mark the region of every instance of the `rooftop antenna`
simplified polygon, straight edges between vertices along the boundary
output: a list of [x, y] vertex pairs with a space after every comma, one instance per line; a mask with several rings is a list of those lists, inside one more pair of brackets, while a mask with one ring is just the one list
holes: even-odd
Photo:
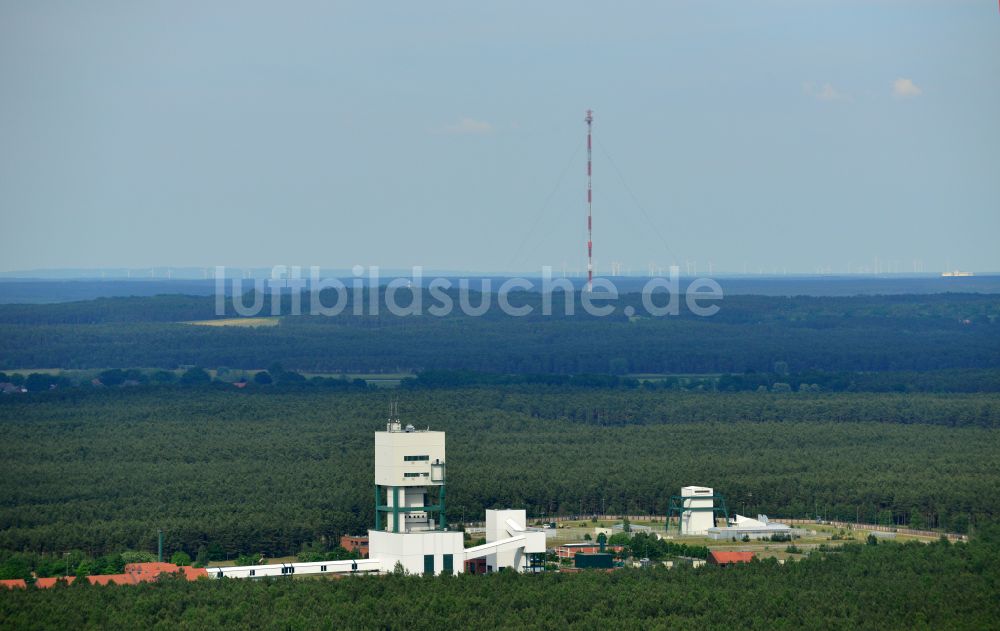
[[585, 121], [587, 125], [587, 219], [588, 240], [587, 242], [588, 262], [587, 270], [588, 272], [588, 279], [586, 287], [587, 293], [592, 291], [593, 268], [592, 253], [592, 133], [593, 111], [588, 109], [586, 113]]
[[389, 406], [389, 417], [387, 423], [387, 431], [394, 432], [402, 431], [401, 423], [399, 419], [398, 406], [398, 401], [394, 399], [390, 399]]

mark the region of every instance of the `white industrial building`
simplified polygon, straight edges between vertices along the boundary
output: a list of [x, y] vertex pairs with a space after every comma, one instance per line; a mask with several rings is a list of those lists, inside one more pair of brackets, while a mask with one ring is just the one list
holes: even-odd
[[716, 527], [716, 514], [721, 515], [728, 521], [728, 510], [723, 496], [715, 493], [712, 488], [700, 486], [686, 486], [681, 489], [680, 495], [672, 496], [669, 501], [666, 526], [668, 531], [675, 516], [680, 535], [701, 536], [706, 535], [710, 529]]
[[[375, 531], [386, 530], [395, 533], [404, 533], [443, 529], [446, 525], [444, 517], [445, 511], [445, 433], [438, 431], [418, 431], [411, 424], [403, 428], [398, 420], [390, 420], [385, 432], [375, 432], [375, 463], [374, 472], [376, 500], [376, 516]], [[384, 515], [388, 523], [381, 523]]]
[[253, 578], [267, 576], [325, 574], [390, 573], [400, 568], [412, 574], [457, 574], [465, 571], [467, 560], [484, 559], [487, 572], [508, 568], [521, 572], [541, 570], [546, 549], [545, 532], [527, 528], [526, 510], [486, 510], [486, 544], [465, 549], [463, 532], [448, 530], [445, 514], [446, 463], [444, 432], [415, 429], [411, 424], [404, 427], [393, 414], [383, 431], [375, 431], [375, 528], [369, 531], [369, 558], [356, 560], [207, 568], [209, 578]]
[[709, 538], [716, 540], [730, 540], [734, 538], [740, 540], [745, 536], [751, 539], [767, 539], [777, 534], [791, 536], [795, 531], [788, 525], [770, 521], [766, 515], [758, 515], [757, 520], [737, 514], [728, 521], [727, 527], [710, 527], [706, 533]]
[[705, 535], [709, 529], [715, 526], [714, 499], [714, 493], [713, 488], [697, 486], [686, 486], [681, 489], [682, 506], [683, 510], [680, 520], [681, 535]]

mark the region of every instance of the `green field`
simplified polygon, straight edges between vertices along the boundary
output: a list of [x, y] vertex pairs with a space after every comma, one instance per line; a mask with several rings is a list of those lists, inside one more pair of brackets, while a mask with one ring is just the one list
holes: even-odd
[[190, 321], [183, 323], [191, 325], [215, 327], [247, 327], [252, 328], [278, 326], [281, 320], [277, 317], [249, 317], [247, 318], [227, 318]]

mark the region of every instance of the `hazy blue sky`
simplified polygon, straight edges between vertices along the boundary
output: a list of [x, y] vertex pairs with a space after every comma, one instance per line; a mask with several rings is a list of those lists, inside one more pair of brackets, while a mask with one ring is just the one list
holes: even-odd
[[1000, 270], [1000, 14], [996, 0], [796, 0], [753, 2], [357, 2], [128, 2], [2, 1], [0, 10], [0, 270], [58, 267], [302, 264], [344, 268], [355, 264], [481, 270], [579, 269], [585, 264], [584, 110], [595, 109], [595, 256], [600, 272], [616, 260], [632, 271], [689, 260], [719, 270], [843, 271], [879, 260], [910, 271], [916, 258], [927, 269]]

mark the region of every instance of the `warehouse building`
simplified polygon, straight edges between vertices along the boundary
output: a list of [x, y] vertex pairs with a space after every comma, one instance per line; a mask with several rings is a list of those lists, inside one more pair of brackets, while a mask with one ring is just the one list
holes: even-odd
[[766, 515], [758, 515], [757, 519], [752, 519], [738, 514], [728, 521], [727, 527], [712, 527], [707, 529], [706, 535], [712, 540], [741, 540], [745, 537], [752, 539], [769, 539], [775, 535], [784, 535], [790, 537], [795, 533], [791, 527], [785, 524], [770, 522]]

